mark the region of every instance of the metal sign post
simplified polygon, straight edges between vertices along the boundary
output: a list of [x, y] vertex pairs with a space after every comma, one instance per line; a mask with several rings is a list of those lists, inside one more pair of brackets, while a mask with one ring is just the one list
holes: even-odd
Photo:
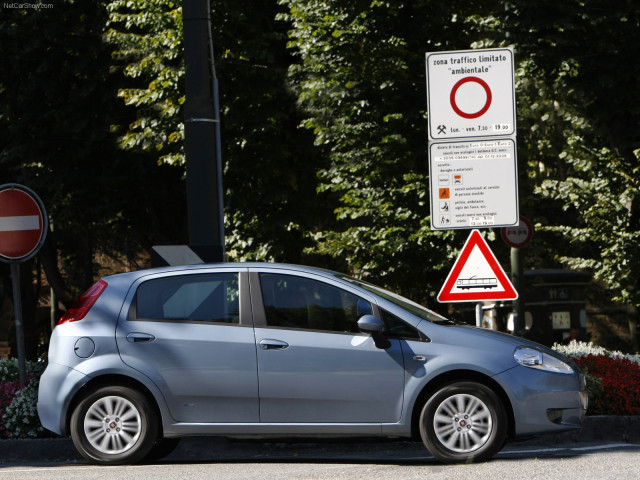
[[[520, 216], [520, 221], [517, 226], [504, 228], [501, 231], [502, 238], [511, 248], [511, 269], [512, 281], [516, 289], [520, 291], [524, 290], [522, 255], [521, 248], [525, 246], [531, 241], [533, 234], [533, 227], [530, 221], [523, 216]], [[520, 298], [513, 301], [514, 327], [514, 333], [521, 336], [525, 330], [525, 317], [524, 301]]]
[[33, 191], [26, 187], [18, 184], [5, 184], [0, 187], [0, 261], [10, 264], [12, 282], [20, 382], [23, 386], [26, 382], [26, 369], [20, 281], [20, 264], [35, 256], [44, 243], [48, 226], [46, 211], [40, 199]]
[[20, 384], [25, 386], [26, 380], [26, 368], [24, 338], [24, 333], [22, 325], [22, 308], [20, 282], [20, 265], [17, 263], [11, 263], [10, 267], [12, 282], [13, 297], [15, 321], [16, 336], [18, 355], [19, 376]]

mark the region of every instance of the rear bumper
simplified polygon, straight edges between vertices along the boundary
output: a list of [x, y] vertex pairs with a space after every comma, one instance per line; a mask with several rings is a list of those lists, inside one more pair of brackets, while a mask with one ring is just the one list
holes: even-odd
[[67, 415], [69, 408], [69, 403], [74, 393], [78, 391], [89, 379], [89, 377], [77, 371], [66, 366], [54, 363], [49, 363], [40, 380], [38, 396], [37, 409], [40, 420], [44, 428], [60, 435], [67, 435]]

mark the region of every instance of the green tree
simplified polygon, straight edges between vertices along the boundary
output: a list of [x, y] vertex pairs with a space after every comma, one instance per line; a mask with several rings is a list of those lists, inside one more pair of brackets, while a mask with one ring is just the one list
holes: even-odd
[[[537, 184], [536, 195], [549, 210], [538, 213], [549, 249], [553, 248], [560, 263], [589, 271], [610, 290], [614, 299], [637, 310], [640, 305], [639, 282], [640, 246], [640, 163], [639, 159], [640, 135], [636, 127], [640, 119], [640, 93], [636, 85], [640, 67], [629, 60], [640, 55], [640, 7], [632, 1], [610, 2], [591, 0], [587, 2], [514, 1], [506, 11], [503, 24], [517, 45], [522, 61], [522, 86], [520, 90], [531, 103], [524, 109], [528, 131], [519, 137], [526, 138], [530, 170]], [[633, 348], [638, 351], [635, 314], [629, 322]]]
[[452, 50], [469, 48], [477, 31], [476, 25], [486, 7], [478, 2], [455, 2], [446, 4], [423, 1], [406, 2], [325, 0], [282, 0], [290, 11], [284, 18], [291, 23], [291, 44], [301, 63], [292, 66], [291, 75], [306, 117], [302, 125], [314, 132], [316, 145], [330, 161], [330, 165], [320, 172], [321, 191], [328, 193], [335, 202], [335, 225], [314, 234], [314, 250], [342, 260], [344, 270], [388, 286], [422, 302], [431, 303], [452, 263], [458, 245], [462, 244], [462, 236], [449, 232], [431, 232], [429, 215], [425, 80], [424, 55], [426, 51]]
[[184, 101], [184, 65], [182, 39], [182, 13], [181, 2], [170, 0], [116, 0], [108, 4], [108, 29], [103, 37], [113, 50], [114, 68], [120, 70], [129, 81], [119, 81], [118, 95], [126, 104], [135, 108], [135, 119], [127, 125], [120, 138], [120, 146], [123, 150], [150, 153], [157, 157], [159, 163], [184, 164], [183, 151], [184, 129], [181, 121], [182, 105]]
[[[280, 8], [274, 0], [246, 1], [213, 0], [211, 4], [212, 30], [215, 67], [219, 81], [222, 131], [223, 183], [225, 195], [226, 248], [229, 259], [247, 259], [301, 261], [306, 232], [319, 219], [315, 190], [318, 158], [311, 149], [312, 142], [307, 132], [298, 130], [295, 98], [289, 91], [285, 77], [292, 58], [286, 48], [286, 25], [274, 19]], [[119, 145], [127, 151], [144, 152], [155, 155], [159, 162], [182, 167], [184, 163], [183, 141], [184, 65], [182, 58], [182, 10], [179, 2], [164, 0], [141, 0], [136, 2], [114, 1], [109, 4], [109, 30], [105, 37], [114, 48], [114, 55], [130, 85], [120, 88], [119, 94], [127, 104], [135, 108], [136, 119], [124, 129]]]
[[157, 168], [154, 161], [139, 155], [125, 155], [117, 149], [114, 125], [129, 116], [116, 96], [117, 89], [110, 71], [110, 53], [102, 41], [107, 15], [104, 2], [88, 2], [58, 1], [52, 9], [18, 8], [3, 8], [0, 23], [0, 43], [2, 47], [2, 67], [0, 71], [0, 122], [3, 132], [0, 142], [0, 175], [3, 182], [23, 183], [36, 191], [43, 200], [51, 220], [52, 230], [36, 261], [24, 266], [23, 275], [28, 288], [23, 288], [28, 355], [34, 358], [37, 344], [36, 306], [40, 295], [40, 265], [44, 268], [49, 282], [57, 292], [57, 299], [68, 306], [79, 293], [91, 285], [99, 271], [105, 272], [106, 259], [132, 259], [162, 231], [158, 226], [161, 218], [171, 218], [172, 207], [159, 205], [156, 192], [170, 191], [167, 185], [180, 180], [180, 176]]

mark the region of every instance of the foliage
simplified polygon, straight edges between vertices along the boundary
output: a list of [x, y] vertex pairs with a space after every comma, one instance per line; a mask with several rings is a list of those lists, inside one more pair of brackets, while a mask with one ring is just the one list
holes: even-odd
[[36, 409], [38, 394], [38, 380], [32, 379], [26, 387], [17, 392], [13, 400], [4, 413], [2, 420], [9, 437], [18, 438], [33, 438], [42, 436], [46, 433], [40, 422]]
[[592, 399], [589, 409], [590, 414], [597, 415], [609, 414], [616, 415], [640, 415], [640, 365], [623, 358], [619, 359], [608, 357], [589, 355], [574, 361], [589, 374], [600, 379], [603, 393], [602, 397]]
[[314, 259], [303, 255], [303, 247], [309, 244], [308, 233], [327, 221], [325, 197], [317, 194], [316, 172], [324, 161], [314, 149], [312, 135], [298, 127], [300, 120], [295, 97], [290, 88], [287, 77], [288, 67], [295, 61], [287, 48], [287, 24], [275, 19], [282, 9], [275, 0], [217, 0], [212, 2], [212, 27], [216, 58], [216, 70], [219, 76], [224, 170], [223, 185], [225, 192], [225, 220], [227, 255], [230, 260], [284, 261], [294, 263], [314, 263]]
[[160, 162], [183, 164], [184, 160], [183, 152], [184, 128], [180, 120], [184, 101], [184, 66], [182, 42], [182, 4], [173, 0], [140, 0], [135, 2], [118, 0], [108, 4], [108, 29], [104, 36], [106, 42], [114, 48], [112, 56], [115, 61], [111, 69], [119, 69], [129, 80], [129, 84], [118, 89], [118, 95], [126, 104], [136, 108], [136, 117], [119, 140], [120, 147], [126, 150], [137, 150], [157, 154]]
[[[211, 0], [214, 57], [220, 84], [227, 248], [229, 260], [273, 260], [316, 264], [336, 268], [386, 286], [424, 303], [431, 303], [463, 241], [464, 232], [432, 232], [429, 217], [424, 52], [512, 45], [516, 54], [520, 210], [536, 224], [535, 238], [525, 251], [527, 268], [569, 267], [588, 270], [623, 304], [640, 307], [640, 133], [639, 62], [630, 61], [640, 55], [640, 7], [637, 2], [514, 0], [497, 3], [472, 0], [392, 2], [380, 0]], [[63, 303], [90, 285], [103, 266], [117, 258], [131, 261], [154, 244], [188, 244], [185, 217], [183, 130], [184, 74], [181, 3], [173, 0], [118, 0], [91, 2], [59, 0], [53, 9], [4, 9], [0, 24], [2, 67], [0, 74], [0, 178], [26, 184], [40, 194], [48, 208], [54, 229], [40, 258], [53, 285], [56, 267], [67, 294]], [[32, 330], [38, 296], [36, 279], [30, 297], [25, 299], [27, 331]], [[499, 244], [495, 254], [506, 261], [507, 248]]]
[[[0, 142], [0, 172], [3, 179], [25, 184], [37, 192], [43, 200], [54, 224], [55, 236], [63, 245], [62, 256], [65, 268], [81, 283], [83, 279], [92, 278], [91, 257], [97, 235], [95, 225], [107, 222], [105, 205], [95, 202], [95, 192], [103, 190], [102, 181], [110, 177], [101, 166], [112, 151], [108, 147], [108, 129], [104, 121], [107, 62], [100, 41], [100, 33], [104, 20], [100, 7], [91, 2], [78, 5], [74, 2], [62, 0], [52, 9], [4, 9], [0, 26], [0, 42], [3, 46], [3, 59], [0, 74], [0, 90], [2, 94], [0, 105], [0, 124], [4, 133]], [[87, 209], [93, 202], [96, 208]]]
[[575, 363], [582, 368], [587, 377], [587, 388], [589, 396], [589, 402], [588, 415], [640, 415], [640, 355], [626, 355], [618, 351], [609, 351], [601, 347], [588, 343], [573, 341], [568, 345], [554, 345], [554, 349], [572, 358]]
[[39, 380], [46, 366], [44, 362], [26, 362], [27, 372], [27, 381], [24, 386], [20, 385], [18, 362], [16, 358], [7, 360], [0, 360], [0, 438], [4, 437], [21, 438], [42, 436], [46, 434], [39, 420], [36, 409]]
[[282, 0], [290, 11], [281, 18], [291, 23], [290, 44], [301, 63], [291, 66], [291, 77], [305, 116], [302, 125], [314, 133], [316, 145], [331, 163], [319, 173], [319, 189], [335, 202], [335, 223], [312, 234], [315, 244], [307, 250], [340, 259], [342, 269], [352, 274], [375, 281], [425, 303], [431, 301], [456, 252], [451, 246], [455, 233], [435, 233], [430, 230], [427, 174], [425, 102], [416, 100], [424, 97], [424, 49], [441, 50], [469, 47], [472, 22], [464, 21], [474, 7], [479, 16], [483, 6], [458, 1], [447, 5], [433, 2], [402, 2], [323, 0]]
[[603, 347], [595, 345], [594, 344], [575, 340], [572, 340], [568, 345], [554, 344], [553, 349], [567, 356], [574, 358], [583, 358], [589, 356], [605, 356], [614, 359], [622, 359], [627, 360], [640, 366], [640, 354], [632, 355], [623, 353], [616, 350], [608, 350]]
[[[636, 87], [640, 66], [627, 60], [640, 54], [640, 7], [636, 2], [626, 1], [612, 3], [601, 0], [556, 2], [516, 0], [506, 3], [503, 27], [516, 45], [521, 59], [520, 66], [519, 105], [519, 142], [525, 142], [524, 154], [528, 162], [536, 204], [532, 205], [536, 218], [538, 231], [552, 261], [574, 268], [588, 270], [611, 291], [615, 300], [637, 308], [640, 303], [640, 273], [636, 267], [640, 262], [640, 158], [637, 151], [640, 139], [636, 126], [640, 118], [640, 93]], [[630, 318], [630, 329], [633, 335], [636, 319]]]
[[[286, 49], [286, 25], [274, 20], [279, 8], [275, 0], [247, 1], [212, 0], [211, 5], [212, 31], [215, 70], [219, 81], [222, 137], [223, 185], [225, 192], [225, 220], [227, 257], [231, 260], [275, 260], [300, 262], [305, 233], [318, 222], [320, 201], [315, 197], [317, 156], [310, 150], [311, 142], [307, 133], [296, 128], [298, 122], [294, 98], [289, 91], [285, 78], [291, 58]], [[115, 50], [113, 54], [118, 72], [126, 76], [126, 86], [119, 89], [118, 94], [135, 113], [136, 119], [127, 126], [120, 138], [120, 147], [129, 152], [147, 152], [159, 161], [184, 168], [182, 106], [185, 100], [181, 3], [168, 0], [147, 0], [135, 2], [117, 0], [109, 4], [109, 29], [104, 37]]]
[[9, 435], [4, 425], [4, 413], [10, 405], [17, 393], [21, 390], [20, 380], [13, 380], [11, 381], [0, 381], [0, 438]]
[[62, 0], [52, 9], [4, 9], [0, 29], [0, 41], [3, 46], [3, 67], [0, 71], [0, 123], [4, 133], [0, 142], [0, 173], [3, 179], [25, 184], [37, 192], [44, 202], [51, 220], [52, 230], [48, 237], [54, 257], [48, 260], [50, 265], [61, 265], [66, 275], [65, 286], [71, 292], [80, 292], [90, 286], [102, 265], [96, 261], [97, 254], [133, 258], [155, 238], [159, 240], [179, 222], [171, 222], [172, 226], [157, 225], [160, 212], [170, 220], [174, 204], [179, 205], [180, 195], [171, 194], [172, 201], [156, 205], [165, 198], [170, 173], [139, 155], [123, 156], [116, 146], [118, 123], [130, 118], [117, 96], [116, 77], [110, 73], [112, 60], [108, 46], [102, 40], [107, 14], [104, 2], [77, 2]]

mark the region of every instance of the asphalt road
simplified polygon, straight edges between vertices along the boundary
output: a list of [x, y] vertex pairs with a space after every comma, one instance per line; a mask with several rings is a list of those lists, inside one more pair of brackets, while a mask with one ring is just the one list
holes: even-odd
[[171, 456], [161, 462], [145, 465], [114, 467], [101, 467], [89, 465], [78, 458], [45, 463], [34, 457], [31, 461], [0, 465], [0, 479], [5, 480], [73, 480], [77, 479], [106, 480], [110, 479], [133, 480], [173, 480], [198, 478], [216, 480], [265, 479], [272, 478], [298, 480], [374, 479], [407, 480], [415, 479], [448, 480], [475, 478], [497, 480], [503, 479], [606, 480], [636, 479], [640, 477], [640, 444], [620, 443], [576, 443], [549, 446], [525, 444], [509, 444], [490, 462], [471, 465], [443, 465], [416, 444], [407, 442], [368, 444], [290, 443], [232, 443], [220, 444], [223, 448], [203, 456], [217, 459], [173, 460]]
[[582, 429], [560, 434], [542, 436], [525, 441], [510, 443], [489, 462], [475, 465], [444, 465], [429, 454], [421, 442], [362, 439], [340, 440], [303, 440], [276, 441], [232, 440], [221, 438], [184, 438], [175, 452], [162, 461], [153, 464], [116, 467], [99, 467], [88, 464], [78, 453], [69, 438], [58, 438], [23, 440], [0, 440], [0, 480], [142, 479], [174, 480], [198, 478], [209, 479], [266, 479], [277, 476], [278, 480], [291, 479], [386, 479], [399, 480], [423, 478], [448, 480], [476, 478], [493, 480], [506, 479], [513, 480], [552, 479], [557, 480], [640, 479], [640, 416], [586, 417]]

